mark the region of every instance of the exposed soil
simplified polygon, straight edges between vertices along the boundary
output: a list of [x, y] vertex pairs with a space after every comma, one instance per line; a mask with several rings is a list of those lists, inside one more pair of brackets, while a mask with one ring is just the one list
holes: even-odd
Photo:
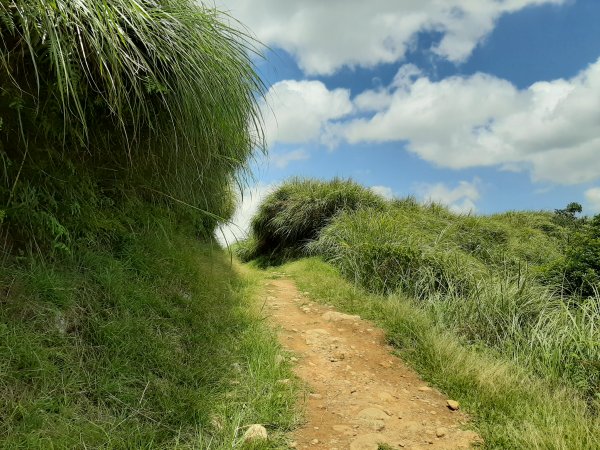
[[286, 279], [268, 281], [266, 305], [273, 321], [280, 329], [279, 336], [284, 347], [291, 352], [297, 375], [305, 382], [308, 388], [305, 398], [306, 424], [294, 433], [292, 447], [302, 449], [352, 450], [403, 449], [466, 449], [479, 441], [477, 434], [464, 428], [468, 418], [459, 411], [451, 411], [447, 404], [448, 398], [424, 383], [417, 374], [391, 353], [392, 348], [386, 345], [383, 332], [359, 317], [342, 314], [329, 307], [316, 304], [299, 292], [293, 281]]

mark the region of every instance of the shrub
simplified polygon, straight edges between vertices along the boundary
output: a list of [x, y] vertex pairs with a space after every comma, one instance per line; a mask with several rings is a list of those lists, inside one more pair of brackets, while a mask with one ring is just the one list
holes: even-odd
[[543, 272], [547, 282], [560, 286], [563, 295], [588, 297], [597, 295], [600, 290], [600, 214], [590, 220], [579, 223], [577, 227], [571, 228], [564, 250], [564, 256], [546, 265]]
[[256, 245], [252, 259], [262, 255], [271, 258], [292, 256], [302, 254], [307, 243], [318, 238], [319, 231], [329, 223], [338, 214], [343, 211], [355, 211], [365, 208], [385, 209], [386, 201], [378, 195], [350, 180], [335, 179], [329, 182], [317, 180], [296, 178], [287, 182], [265, 199], [252, 221], [251, 232]]

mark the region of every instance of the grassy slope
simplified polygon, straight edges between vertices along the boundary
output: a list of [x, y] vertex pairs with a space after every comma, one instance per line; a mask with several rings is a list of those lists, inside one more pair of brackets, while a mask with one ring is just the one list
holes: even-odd
[[418, 300], [436, 322], [474, 343], [483, 344], [530, 369], [542, 377], [575, 387], [592, 402], [599, 400], [600, 376], [598, 365], [600, 358], [600, 296], [577, 300], [577, 307], [570, 307], [567, 300], [554, 293], [561, 289], [543, 284], [538, 275], [546, 265], [561, 257], [563, 228], [554, 223], [550, 214], [529, 212], [503, 214], [491, 216], [457, 216], [438, 206], [420, 206], [411, 201], [397, 201], [386, 211], [361, 210], [351, 214], [342, 214], [323, 229], [318, 240], [308, 245], [315, 254], [321, 255], [349, 279], [375, 293], [394, 293], [400, 291]]
[[395, 201], [384, 211], [361, 210], [351, 214], [342, 214], [321, 232], [318, 240], [309, 246], [314, 253], [321, 254], [334, 261], [342, 271], [348, 269], [348, 276], [354, 277], [359, 284], [378, 292], [393, 292], [400, 287], [418, 298], [425, 298], [443, 288], [461, 293], [475, 287], [479, 279], [488, 276], [523, 273], [527, 266], [540, 266], [560, 257], [559, 240], [560, 228], [553, 223], [551, 214], [543, 213], [514, 212], [491, 216], [469, 216], [455, 215], [439, 205], [422, 206], [409, 199], [402, 201]]
[[403, 358], [415, 367], [425, 378], [462, 403], [466, 410], [474, 415], [474, 424], [485, 440], [485, 448], [520, 449], [600, 449], [600, 420], [590, 416], [585, 403], [575, 392], [569, 389], [552, 387], [505, 359], [493, 356], [489, 351], [466, 346], [454, 333], [434, 324], [431, 316], [415, 303], [404, 296], [378, 296], [361, 290], [342, 278], [338, 271], [315, 257], [287, 264], [282, 268], [297, 281], [301, 289], [307, 291], [316, 299], [336, 306], [341, 309], [373, 320], [385, 329], [389, 339]]
[[245, 424], [264, 423], [273, 433], [272, 448], [282, 445], [282, 432], [294, 425], [294, 388], [276, 383], [278, 379], [291, 377], [288, 366], [275, 363], [279, 349], [274, 336], [259, 319], [251, 304], [259, 289], [256, 276], [246, 272], [242, 278], [228, 256], [213, 244], [201, 244], [188, 229], [178, 229], [168, 220], [153, 220], [145, 230], [125, 236], [115, 248], [94, 248], [78, 253], [78, 257], [61, 263], [28, 262], [18, 265], [5, 263], [0, 272], [0, 442], [1, 448], [229, 448], [238, 445]]

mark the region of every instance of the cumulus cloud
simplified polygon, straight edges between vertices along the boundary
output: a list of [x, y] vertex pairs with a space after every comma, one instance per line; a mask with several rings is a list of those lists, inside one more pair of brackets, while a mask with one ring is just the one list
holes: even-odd
[[219, 242], [223, 245], [230, 245], [247, 237], [250, 227], [251, 220], [257, 211], [260, 205], [265, 198], [277, 188], [277, 184], [266, 184], [260, 183], [244, 190], [238, 197], [238, 206], [232, 220], [228, 223], [221, 226], [216, 232], [216, 236]]
[[344, 66], [372, 67], [381, 63], [394, 63], [402, 60], [419, 33], [433, 31], [441, 34], [441, 40], [431, 50], [441, 57], [454, 62], [464, 61], [478, 44], [492, 31], [497, 20], [503, 15], [531, 6], [546, 4], [562, 4], [568, 0], [389, 0], [312, 0], [300, 1], [264, 0], [217, 0], [215, 4], [249, 27], [264, 44], [282, 48], [295, 56], [301, 68], [308, 74], [331, 74]]
[[390, 200], [394, 198], [395, 196], [393, 189], [387, 186], [383, 186], [377, 185], [378, 186], [374, 186], [370, 187], [370, 190], [375, 193], [379, 195], [385, 199]]
[[585, 192], [585, 196], [588, 208], [590, 209], [593, 214], [600, 214], [600, 187], [596, 187], [589, 189]]
[[350, 113], [353, 108], [349, 91], [345, 89], [339, 89], [329, 90], [321, 81], [308, 81], [284, 80], [272, 85], [267, 94], [267, 106], [264, 114], [266, 139], [269, 146], [276, 142], [292, 144], [309, 142], [319, 138], [328, 121], [340, 118]]
[[282, 153], [279, 152], [270, 154], [270, 160], [277, 168], [282, 169], [286, 168], [290, 163], [300, 161], [308, 160], [310, 157], [309, 153], [303, 149], [299, 149], [288, 152]]
[[481, 181], [476, 178], [472, 182], [460, 181], [457, 186], [451, 187], [444, 183], [429, 184], [423, 183], [417, 185], [416, 190], [421, 199], [428, 202], [440, 203], [449, 207], [451, 211], [458, 213], [466, 214], [476, 212], [476, 202], [481, 198], [480, 189]]
[[534, 181], [548, 181], [565, 184], [574, 184], [592, 181], [600, 176], [600, 59], [572, 79], [536, 83], [526, 89], [520, 90], [507, 81], [490, 75], [478, 74], [466, 77], [459, 76], [433, 81], [409, 68], [401, 69], [393, 84], [385, 89], [364, 92], [356, 97], [357, 107], [364, 111], [374, 110], [366, 116], [332, 124], [326, 128], [330, 136], [327, 141], [334, 144], [344, 140], [350, 143], [405, 141], [408, 149], [423, 159], [442, 167], [458, 169], [481, 166], [498, 166], [508, 170], [529, 170]]

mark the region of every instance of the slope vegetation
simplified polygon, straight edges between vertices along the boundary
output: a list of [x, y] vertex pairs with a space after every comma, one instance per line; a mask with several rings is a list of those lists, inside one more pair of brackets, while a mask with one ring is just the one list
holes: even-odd
[[[255, 422], [268, 424], [275, 433], [291, 426], [291, 387], [280, 388], [275, 380], [290, 377], [284, 364], [274, 364], [278, 344], [257, 318], [250, 302], [256, 285], [243, 280], [211, 237], [217, 224], [228, 219], [234, 210], [233, 185], [243, 182], [248, 158], [263, 143], [259, 105], [264, 89], [251, 60], [258, 45], [230, 24], [233, 19], [191, 0], [134, 1], [5, 0], [0, 5], [0, 448], [231, 448], [239, 445], [246, 426]], [[276, 433], [268, 445], [276, 447], [282, 442]]]
[[247, 424], [268, 423], [273, 437], [269, 446], [281, 446], [282, 432], [293, 426], [293, 390], [276, 382], [291, 375], [285, 364], [275, 364], [279, 349], [275, 338], [259, 319], [253, 300], [258, 292], [257, 279], [238, 273], [227, 255], [214, 244], [198, 242], [190, 226], [174, 226], [174, 218], [143, 207], [149, 228], [125, 235], [120, 245], [110, 248], [89, 248], [68, 261], [47, 263], [38, 259], [2, 267], [0, 274], [0, 380], [0, 441], [2, 448], [226, 448], [239, 446]]
[[[272, 239], [285, 234], [286, 228], [295, 229], [309, 225], [314, 235], [290, 242], [280, 240], [279, 255], [285, 255], [285, 246], [294, 246], [296, 256], [317, 256], [334, 268], [338, 274], [376, 296], [365, 295], [365, 302], [408, 302], [408, 308], [436, 329], [451, 330], [454, 339], [487, 355], [504, 359], [547, 388], [534, 391], [550, 393], [557, 389], [569, 389], [588, 410], [591, 428], [591, 416], [598, 412], [600, 380], [600, 297], [592, 283], [573, 290], [558, 282], [571, 276], [568, 270], [576, 261], [582, 267], [587, 260], [575, 258], [572, 250], [577, 242], [594, 242], [596, 219], [588, 221], [563, 212], [512, 212], [490, 216], [456, 215], [439, 205], [420, 205], [412, 199], [385, 201], [381, 198], [375, 207], [367, 205], [350, 209], [344, 207], [339, 181], [331, 182], [331, 192], [336, 192], [336, 205], [319, 217], [304, 215], [303, 211], [314, 207], [298, 205], [317, 181], [294, 179], [281, 188], [286, 192], [299, 193], [293, 198], [281, 198], [275, 191], [260, 209], [253, 223], [253, 233], [244, 245], [252, 246], [261, 232], [269, 233], [265, 224], [277, 224], [279, 234], [271, 234]], [[368, 199], [372, 193], [349, 182], [352, 198], [361, 195]], [[421, 339], [409, 328], [399, 341]], [[594, 266], [585, 266], [586, 280], [593, 280]], [[319, 199], [309, 198], [313, 205], [327, 202], [328, 194]], [[536, 424], [542, 428], [553, 412]], [[327, 192], [327, 182], [319, 182], [322, 192]], [[276, 261], [272, 253], [260, 256]], [[579, 426], [578, 430], [587, 436], [588, 430]], [[583, 441], [588, 448], [591, 441], [584, 437]], [[427, 334], [427, 340], [437, 335]]]

